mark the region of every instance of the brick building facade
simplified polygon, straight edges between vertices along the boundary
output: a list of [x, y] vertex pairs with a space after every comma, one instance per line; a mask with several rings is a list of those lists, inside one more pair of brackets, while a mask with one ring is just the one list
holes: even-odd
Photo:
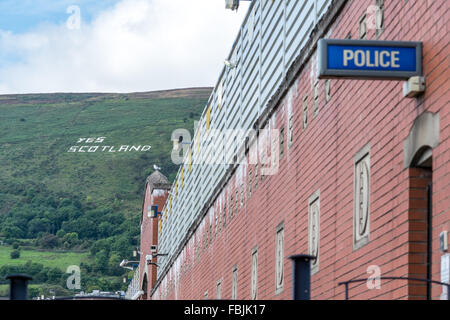
[[[338, 282], [376, 275], [441, 280], [440, 233], [450, 230], [450, 171], [449, 42], [448, 23], [450, 14], [448, 1], [349, 0], [332, 2], [315, 27], [265, 108], [254, 122], [256, 130], [279, 129], [278, 147], [269, 151], [279, 153], [279, 166], [276, 175], [263, 175], [263, 163], [251, 161], [255, 148], [265, 137], [261, 134], [249, 141], [244, 163], [231, 165], [223, 179], [212, 182], [218, 190], [207, 203], [208, 207], [189, 227], [189, 231], [174, 246], [174, 250], [160, 270], [153, 265], [147, 266], [141, 254], [141, 281], [147, 276], [146, 299], [292, 299], [292, 268], [289, 256], [303, 253], [318, 256], [311, 264], [311, 299], [344, 299], [344, 288]], [[365, 80], [317, 80], [317, 44], [319, 38], [418, 41], [423, 42], [423, 64], [427, 87], [424, 94], [412, 99], [403, 97], [402, 82]], [[372, 289], [366, 282], [350, 285], [350, 299], [423, 299], [427, 297], [427, 285], [418, 281], [384, 280]], [[168, 195], [166, 186], [159, 194], [147, 184], [142, 224], [141, 248], [144, 252], [162, 236], [164, 214], [155, 219], [147, 218], [145, 209], [151, 204], [157, 204], [161, 209]], [[442, 287], [434, 284], [429, 293], [433, 299], [440, 299]], [[378, 6], [373, 18], [369, 10], [373, 4]]]
[[[139, 268], [140, 278], [140, 288], [143, 294], [140, 298], [144, 300], [148, 299], [150, 296], [150, 291], [156, 282], [156, 265], [147, 264], [147, 257], [152, 254], [151, 249], [152, 244], [158, 246], [157, 227], [158, 224], [157, 219], [150, 217], [152, 206], [157, 206], [158, 211], [162, 209], [167, 199], [171, 185], [165, 176], [158, 171], [156, 171], [147, 178], [145, 188], [141, 219], [141, 233], [140, 250], [139, 254], [140, 258]], [[151, 261], [157, 263], [157, 257]]]

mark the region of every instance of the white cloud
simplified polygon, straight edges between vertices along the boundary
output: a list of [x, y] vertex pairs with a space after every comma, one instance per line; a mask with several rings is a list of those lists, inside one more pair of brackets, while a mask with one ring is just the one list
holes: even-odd
[[30, 33], [22, 34], [0, 31], [0, 60], [0, 93], [63, 92], [120, 92], [143, 91], [198, 86], [214, 86], [223, 66], [223, 59], [228, 55], [248, 7], [244, 2], [238, 13], [224, 9], [224, 0], [122, 0], [112, 8], [101, 13], [89, 24], [81, 23], [81, 30], [71, 30], [65, 25], [48, 25], [42, 26]]

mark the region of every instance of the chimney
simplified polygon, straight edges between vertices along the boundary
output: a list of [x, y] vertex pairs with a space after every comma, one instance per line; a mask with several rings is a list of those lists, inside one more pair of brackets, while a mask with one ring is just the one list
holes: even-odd
[[10, 282], [10, 300], [27, 300], [28, 298], [28, 281], [32, 280], [32, 277], [29, 276], [24, 274], [12, 274], [7, 276], [6, 277], [7, 281], [9, 278]]

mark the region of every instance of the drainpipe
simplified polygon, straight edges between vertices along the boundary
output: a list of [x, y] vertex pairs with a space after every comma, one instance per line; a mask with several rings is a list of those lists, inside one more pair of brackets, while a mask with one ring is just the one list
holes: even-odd
[[6, 276], [6, 280], [10, 280], [10, 300], [27, 300], [28, 298], [28, 281], [32, 280], [32, 277], [29, 276], [24, 274], [13, 274]]

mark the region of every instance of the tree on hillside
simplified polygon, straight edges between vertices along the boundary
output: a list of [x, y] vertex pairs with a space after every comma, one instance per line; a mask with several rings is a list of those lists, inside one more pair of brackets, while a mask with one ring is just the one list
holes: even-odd
[[109, 269], [109, 275], [120, 276], [122, 273], [123, 275], [123, 270], [119, 265], [122, 260], [122, 259], [118, 254], [114, 253], [110, 256], [108, 265]]
[[19, 238], [23, 238], [25, 236], [25, 232], [20, 228], [16, 226], [10, 225], [4, 225], [1, 230], [1, 232], [3, 235], [5, 239], [10, 239], [10, 240]]
[[94, 267], [94, 271], [99, 273], [102, 274], [107, 274], [108, 270], [108, 261], [109, 263], [108, 255], [106, 251], [107, 250], [102, 250], [96, 254], [95, 258]]
[[18, 250], [13, 250], [12, 252], [11, 250], [10, 257], [12, 259], [18, 259], [20, 256], [20, 251]]
[[51, 228], [52, 223], [46, 218], [33, 218], [28, 224], [28, 235], [31, 239], [32, 238], [36, 237], [39, 233], [44, 232], [49, 232]]
[[55, 268], [49, 268], [47, 272], [47, 278], [48, 282], [53, 283], [57, 283], [61, 280], [63, 273], [59, 268], [53, 267]]
[[48, 234], [44, 234], [39, 241], [40, 246], [43, 248], [49, 248], [49, 249], [53, 248], [58, 247], [59, 243], [59, 239], [56, 235]]
[[66, 248], [71, 248], [79, 243], [78, 233], [74, 232], [70, 232], [72, 233], [66, 233], [63, 238], [64, 246]]
[[96, 224], [86, 218], [82, 216], [79, 219], [68, 221], [63, 222], [62, 227], [66, 232], [77, 232], [79, 236], [80, 239], [95, 239], [98, 237]]
[[106, 221], [102, 221], [98, 227], [99, 235], [99, 237], [104, 238], [106, 238], [112, 235], [114, 228], [112, 224]]

